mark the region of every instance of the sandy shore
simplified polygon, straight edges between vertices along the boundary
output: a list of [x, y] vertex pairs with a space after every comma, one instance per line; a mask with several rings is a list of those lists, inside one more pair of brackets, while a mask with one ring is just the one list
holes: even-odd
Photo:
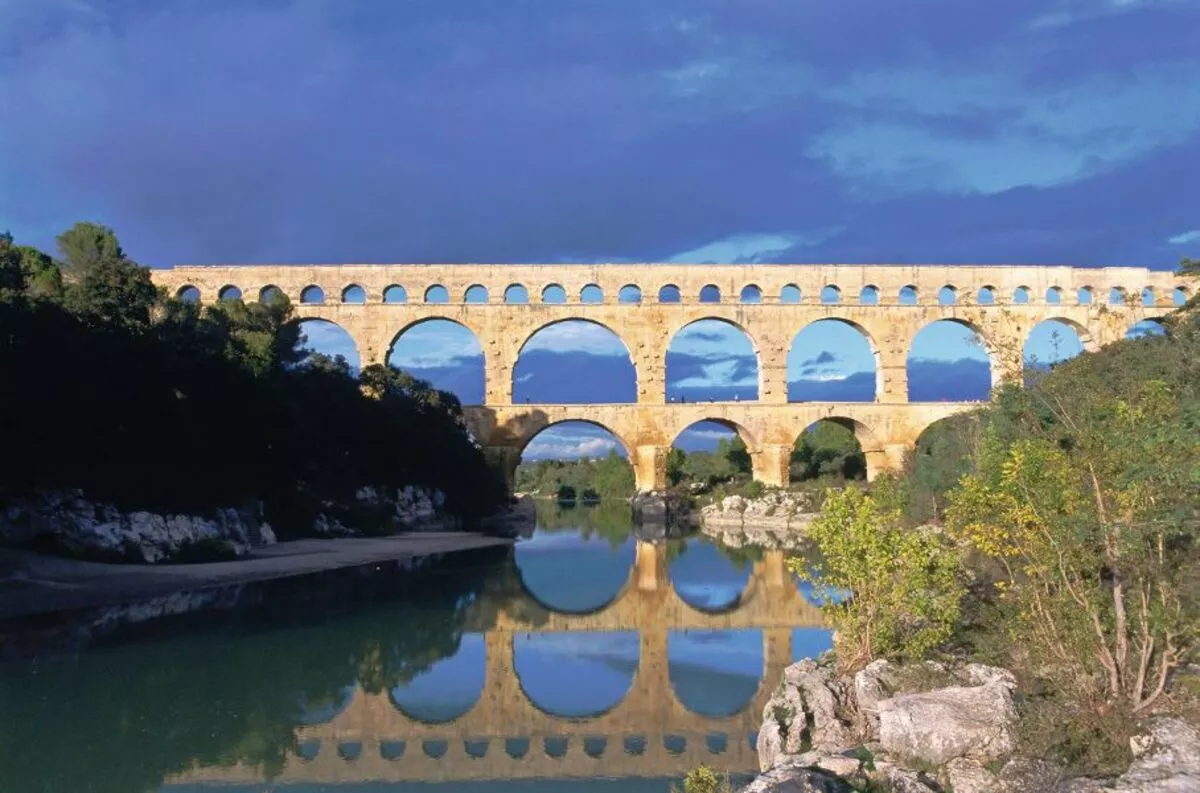
[[242, 559], [226, 562], [159, 566], [92, 563], [0, 549], [0, 619], [79, 608], [105, 606], [178, 592], [285, 577], [435, 553], [447, 553], [509, 544], [512, 540], [460, 532], [433, 532], [381, 538], [351, 538], [286, 542], [256, 550]]

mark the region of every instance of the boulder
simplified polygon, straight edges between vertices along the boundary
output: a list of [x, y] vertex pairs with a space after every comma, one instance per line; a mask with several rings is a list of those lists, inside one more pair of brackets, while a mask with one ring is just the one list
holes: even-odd
[[811, 659], [805, 659], [788, 667], [778, 689], [763, 708], [763, 723], [757, 741], [760, 769], [766, 770], [781, 762], [784, 758], [810, 750], [828, 754], [840, 752], [854, 743], [852, 732], [842, 720], [843, 702], [847, 693], [845, 685], [837, 681], [832, 669]]
[[986, 762], [1007, 755], [1015, 748], [1011, 729], [1017, 718], [1011, 687], [1005, 683], [996, 681], [977, 686], [953, 686], [922, 693], [906, 694], [877, 702], [880, 743], [885, 751], [898, 757], [911, 758], [939, 766], [959, 757], [967, 757]]
[[1115, 781], [1111, 789], [1120, 793], [1193, 793], [1200, 790], [1200, 728], [1176, 718], [1160, 718], [1150, 723], [1149, 733], [1131, 738], [1131, 748], [1135, 758], [1129, 770]]
[[955, 793], [1001, 793], [1007, 789], [999, 778], [977, 760], [964, 757], [952, 759], [943, 769], [943, 774], [950, 788]]
[[835, 774], [819, 769], [789, 763], [773, 769], [759, 776], [746, 787], [740, 793], [855, 793], [855, 788]]

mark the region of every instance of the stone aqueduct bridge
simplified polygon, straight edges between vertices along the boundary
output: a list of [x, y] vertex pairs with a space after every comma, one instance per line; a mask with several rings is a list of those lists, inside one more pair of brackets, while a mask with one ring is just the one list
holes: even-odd
[[[1051, 318], [1073, 326], [1087, 350], [1120, 340], [1134, 323], [1168, 313], [1184, 281], [1169, 273], [1137, 268], [1090, 269], [1054, 266], [640, 265], [468, 265], [186, 266], [153, 271], [154, 280], [175, 295], [186, 291], [204, 303], [235, 293], [254, 300], [273, 286], [288, 296], [301, 317], [334, 321], [353, 337], [363, 365], [385, 362], [396, 339], [406, 330], [429, 319], [448, 319], [469, 328], [481, 343], [485, 364], [485, 404], [465, 410], [476, 437], [510, 480], [524, 447], [535, 434], [556, 421], [581, 420], [603, 425], [623, 441], [641, 491], [666, 487], [665, 458], [675, 437], [692, 422], [706, 418], [724, 422], [740, 434], [751, 452], [755, 478], [771, 485], [787, 485], [789, 454], [798, 435], [815, 420], [831, 418], [853, 428], [866, 454], [869, 477], [898, 465], [928, 424], [972, 406], [961, 403], [908, 404], [907, 357], [917, 332], [933, 321], [950, 320], [973, 328], [990, 354], [994, 382], [1020, 377], [1023, 345], [1034, 325]], [[637, 373], [637, 404], [605, 405], [513, 405], [513, 368], [526, 341], [541, 328], [574, 318], [602, 324], [623, 340]], [[755, 403], [677, 404], [666, 401], [666, 351], [677, 332], [694, 321], [711, 318], [729, 322], [746, 332], [756, 352], [760, 382]], [[860, 330], [874, 351], [877, 377], [875, 403], [788, 403], [786, 359], [794, 338], [809, 322], [836, 318]], [[503, 302], [513, 285], [526, 290], [528, 303]], [[561, 286], [566, 302], [544, 302], [546, 288]], [[835, 305], [821, 302], [821, 292], [832, 285], [841, 297]], [[954, 288], [955, 303], [943, 306], [938, 294], [946, 285]], [[679, 302], [659, 302], [664, 286], [678, 289]], [[916, 304], [902, 304], [898, 296], [905, 287], [915, 288]], [[403, 288], [406, 302], [384, 302], [397, 285]], [[450, 302], [423, 301], [439, 285]], [[636, 287], [641, 302], [621, 302], [619, 296]], [[598, 287], [599, 302], [584, 302], [587, 287]], [[356, 286], [366, 298], [362, 303], [345, 302]], [[742, 302], [744, 289], [757, 293], [761, 302]], [[783, 295], [799, 288], [799, 302], [784, 302]], [[1109, 303], [1114, 288], [1129, 298]], [[312, 287], [318, 287], [324, 299], [314, 304]], [[873, 289], [878, 301], [861, 298]], [[1141, 300], [1149, 288], [1150, 306]], [[994, 302], [980, 303], [986, 293]]]
[[[677, 776], [702, 763], [721, 771], [744, 772], [757, 770], [757, 758], [750, 739], [760, 726], [762, 711], [773, 687], [792, 660], [792, 629], [822, 626], [820, 611], [802, 597], [785, 567], [783, 551], [768, 551], [755, 566], [739, 600], [727, 610], [705, 613], [680, 600], [669, 580], [664, 545], [638, 542], [634, 566], [625, 585], [609, 604], [589, 614], [551, 613], [527, 595], [510, 600], [498, 616], [483, 616], [486, 653], [484, 681], [479, 699], [470, 710], [450, 722], [431, 725], [406, 716], [386, 693], [368, 694], [356, 687], [345, 707], [327, 723], [298, 729], [298, 744], [309, 751], [290, 754], [276, 782], [353, 783], [371, 781], [432, 781], [605, 776]], [[524, 692], [514, 664], [513, 634], [577, 632], [637, 631], [640, 638], [638, 667], [625, 697], [609, 711], [590, 718], [562, 718], [539, 709]], [[744, 709], [733, 716], [714, 718], [693, 713], [676, 697], [668, 671], [668, 633], [679, 630], [760, 628], [763, 635], [763, 672], [759, 687]], [[169, 784], [262, 782], [262, 770], [249, 765], [197, 767], [168, 780]]]

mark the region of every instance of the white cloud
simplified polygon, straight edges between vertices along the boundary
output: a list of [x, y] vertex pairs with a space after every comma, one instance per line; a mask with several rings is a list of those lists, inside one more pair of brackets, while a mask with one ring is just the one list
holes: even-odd
[[522, 454], [522, 458], [530, 460], [558, 458], [575, 459], [601, 457], [607, 456], [609, 452], [615, 450], [624, 456], [624, 449], [615, 438], [564, 438], [560, 436], [548, 439], [539, 436], [530, 442]]
[[[671, 256], [668, 261], [674, 263], [749, 263], [761, 261], [763, 257], [782, 252], [804, 242], [806, 238], [802, 235], [786, 233], [755, 233], [736, 235], [712, 242]], [[821, 240], [817, 240], [809, 244], [818, 244]]]
[[744, 386], [753, 385], [757, 382], [756, 375], [748, 374], [740, 378], [735, 378], [736, 371], [740, 366], [740, 361], [730, 359], [704, 365], [702, 375], [689, 377], [673, 382], [673, 386], [680, 388], [712, 386]]
[[617, 335], [603, 326], [585, 321], [568, 321], [549, 326], [538, 332], [527, 341], [522, 351], [544, 350], [556, 352], [578, 351], [596, 355], [625, 356], [629, 354], [623, 343]]
[[1167, 242], [1174, 245], [1184, 245], [1200, 241], [1200, 230], [1193, 230], [1184, 232], [1168, 238]]

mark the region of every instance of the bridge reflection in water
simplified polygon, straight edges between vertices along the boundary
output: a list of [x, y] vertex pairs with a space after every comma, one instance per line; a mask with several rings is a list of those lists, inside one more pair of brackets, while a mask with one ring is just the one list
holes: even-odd
[[[477, 630], [464, 635], [459, 652], [408, 684], [375, 695], [353, 686], [335, 706], [310, 715], [325, 720], [298, 728], [296, 748], [273, 781], [328, 783], [623, 777], [675, 777], [702, 763], [720, 771], [743, 774], [757, 769], [754, 741], [766, 700], [784, 668], [796, 658], [825, 650], [829, 640], [818, 609], [807, 600], [786, 568], [783, 551], [764, 551], [751, 567], [740, 593], [715, 607], [692, 605], [679, 594], [690, 587], [672, 582], [668, 544], [632, 541], [634, 559], [616, 596], [594, 609], [570, 613], [553, 610], [532, 594], [526, 581], [499, 612], [478, 609]], [[240, 765], [228, 767], [198, 767], [168, 779], [171, 784], [253, 784], [264, 780], [260, 768]], [[570, 655], [583, 667], [570, 676], [561, 674]], [[691, 562], [703, 563], [704, 546], [694, 544]], [[450, 694], [439, 684], [438, 676], [454, 681]], [[536, 578], [532, 565], [526, 565], [522, 577]], [[745, 674], [749, 663], [759, 666], [757, 676]]]

